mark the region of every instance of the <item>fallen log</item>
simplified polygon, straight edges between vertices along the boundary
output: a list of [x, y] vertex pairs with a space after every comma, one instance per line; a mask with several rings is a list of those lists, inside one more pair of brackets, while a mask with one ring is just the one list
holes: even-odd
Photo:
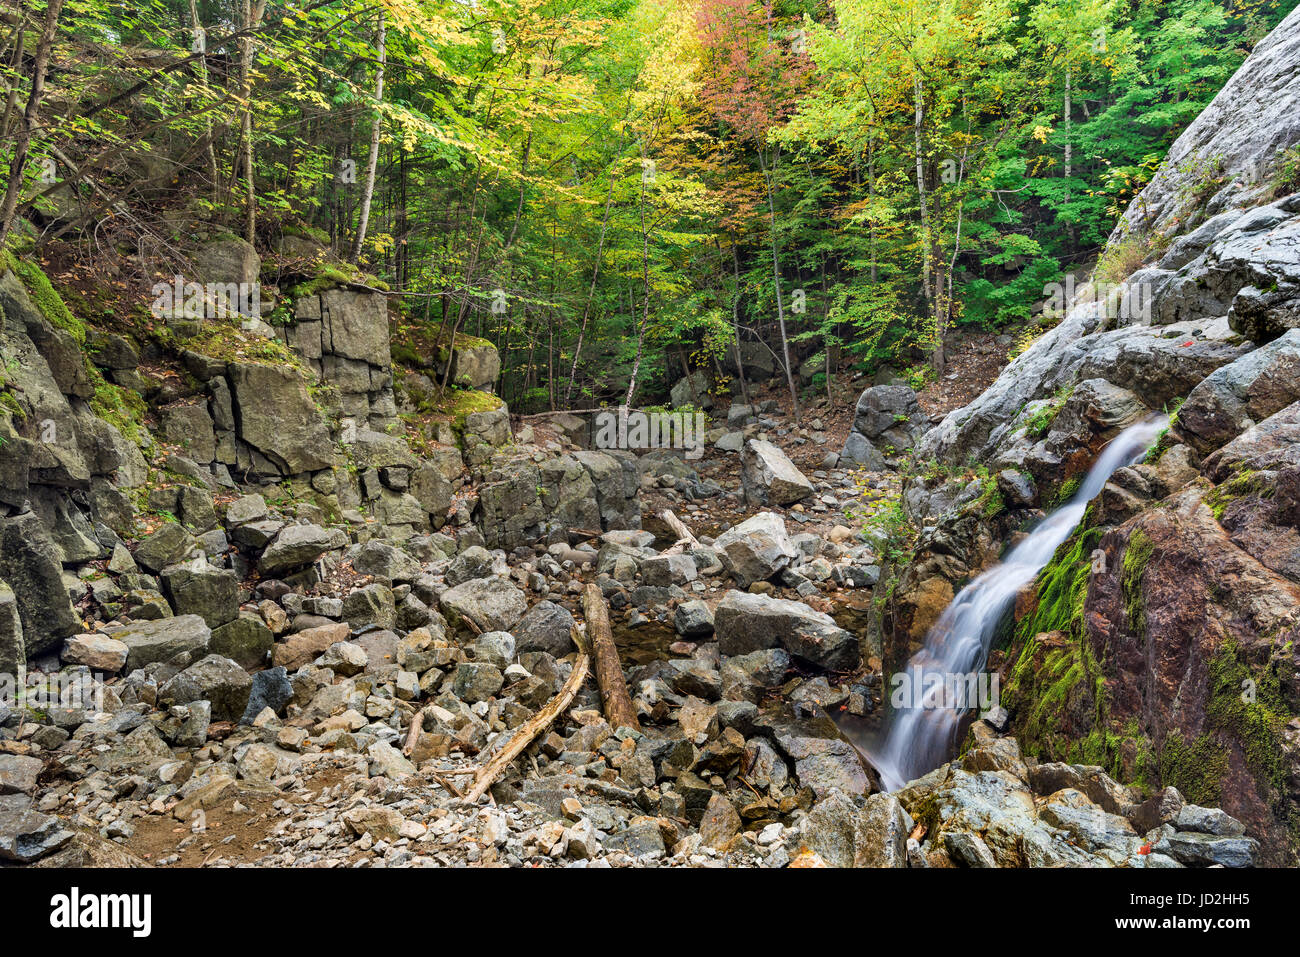
[[699, 546], [699, 542], [692, 533], [670, 509], [664, 509], [659, 515], [660, 519], [666, 524], [676, 537], [675, 543], [660, 554], [679, 554]]
[[503, 749], [498, 752], [480, 769], [472, 785], [462, 799], [468, 803], [475, 803], [504, 772], [511, 762], [569, 706], [589, 673], [589, 655], [576, 626], [571, 633], [580, 650], [568, 679], [558, 694], [554, 697], [536, 714], [517, 729]]
[[590, 647], [606, 719], [614, 728], [625, 727], [640, 730], [626, 684], [616, 645], [613, 639], [608, 607], [599, 586], [589, 582], [583, 592], [583, 609], [586, 622], [586, 636]]

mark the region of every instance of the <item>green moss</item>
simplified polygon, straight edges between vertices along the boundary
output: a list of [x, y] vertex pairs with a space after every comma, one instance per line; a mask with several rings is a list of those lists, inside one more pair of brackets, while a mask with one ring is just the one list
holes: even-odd
[[465, 418], [472, 413], [491, 411], [501, 408], [503, 404], [500, 398], [490, 393], [471, 389], [458, 389], [453, 387], [448, 390], [449, 399], [446, 406], [447, 414], [453, 419], [454, 427], [458, 429], [463, 428]]
[[112, 425], [126, 438], [138, 445], [149, 444], [149, 438], [143, 422], [147, 409], [145, 402], [137, 393], [106, 381], [96, 368], [91, 366], [90, 373], [94, 393], [89, 401], [90, 408], [95, 415]]
[[1242, 468], [1236, 475], [1215, 487], [1205, 497], [1205, 502], [1210, 508], [1217, 520], [1221, 521], [1224, 513], [1231, 503], [1256, 493], [1271, 495], [1271, 487], [1260, 479], [1255, 470]]
[[23, 283], [37, 308], [51, 325], [71, 333], [79, 345], [84, 345], [87, 337], [86, 325], [74, 315], [39, 266], [29, 259], [21, 260], [10, 251], [4, 251], [3, 256], [3, 266], [13, 270]]
[[361, 285], [385, 291], [389, 289], [387, 283], [366, 273], [357, 267], [343, 263], [332, 262], [322, 266], [313, 278], [289, 289], [289, 298], [296, 299], [313, 296], [327, 289], [350, 285]]
[[1141, 528], [1132, 530], [1126, 545], [1123, 558], [1121, 580], [1121, 591], [1125, 604], [1129, 629], [1137, 636], [1146, 636], [1146, 619], [1142, 589], [1142, 580], [1145, 569], [1154, 551], [1154, 544], [1149, 537]]
[[1040, 438], [1046, 434], [1064, 406], [1072, 391], [1072, 387], [1062, 387], [1040, 408], [1031, 415], [1022, 423], [1027, 435], [1034, 438]]
[[1211, 734], [1201, 734], [1190, 742], [1185, 741], [1179, 732], [1174, 731], [1167, 735], [1159, 755], [1159, 772], [1163, 785], [1176, 787], [1190, 803], [1215, 806], [1219, 803], [1222, 777], [1226, 774], [1228, 763], [1227, 749]]
[[175, 351], [188, 350], [225, 362], [235, 361], [294, 367], [305, 372], [303, 360], [282, 341], [254, 334], [247, 335], [242, 332], [237, 321], [212, 319], [203, 321], [194, 335], [179, 338], [170, 329], [157, 334], [156, 338], [165, 346]]
[[1253, 775], [1280, 791], [1286, 784], [1286, 771], [1280, 734], [1292, 715], [1284, 700], [1279, 677], [1272, 666], [1252, 669], [1244, 663], [1236, 642], [1224, 641], [1209, 664], [1207, 722], [1209, 727], [1236, 740]]

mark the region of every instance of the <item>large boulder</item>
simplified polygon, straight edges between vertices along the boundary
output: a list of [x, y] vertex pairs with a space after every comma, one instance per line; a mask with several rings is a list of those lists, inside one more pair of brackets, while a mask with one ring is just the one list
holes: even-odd
[[1300, 398], [1300, 329], [1297, 329], [1213, 372], [1191, 391], [1178, 413], [1178, 429], [1202, 454], [1217, 449], [1255, 424], [1262, 421]]
[[372, 366], [387, 367], [391, 361], [386, 297], [382, 293], [329, 287], [316, 295], [302, 297], [295, 304], [295, 320], [312, 335], [319, 337], [315, 358], [323, 352]]
[[311, 524], [296, 524], [284, 527], [265, 550], [258, 562], [258, 569], [264, 577], [270, 577], [311, 564], [337, 544], [334, 534], [319, 526]]
[[742, 655], [758, 650], [780, 646], [792, 654], [812, 664], [831, 670], [850, 670], [858, 666], [860, 651], [857, 637], [837, 626], [832, 618], [800, 602], [730, 590], [715, 609], [714, 626], [720, 652], [729, 656]]
[[185, 704], [204, 700], [211, 704], [211, 718], [218, 721], [238, 721], [245, 711], [252, 686], [252, 679], [238, 663], [216, 654], [211, 654], [194, 663], [163, 684], [158, 693], [160, 704]]
[[205, 561], [194, 561], [164, 569], [161, 576], [164, 592], [177, 615], [196, 614], [210, 627], [214, 629], [235, 619], [238, 614], [239, 579], [234, 571], [215, 567]]
[[6, 582], [0, 581], [0, 675], [17, 675], [26, 664], [26, 657], [22, 626], [16, 595]]
[[716, 540], [714, 547], [729, 572], [740, 587], [747, 587], [754, 582], [768, 579], [791, 564], [798, 556], [798, 551], [791, 543], [786, 532], [784, 521], [775, 513], [761, 512], [721, 534]]
[[856, 405], [852, 430], [875, 444], [889, 444], [899, 449], [910, 447], [925, 420], [920, 408], [915, 391], [905, 384], [891, 384], [868, 387], [860, 396]]
[[12, 589], [22, 628], [23, 643], [28, 657], [40, 654], [54, 647], [80, 629], [80, 621], [72, 605], [62, 577], [63, 555], [35, 514], [29, 512], [6, 518], [0, 518], [0, 576]]
[[111, 633], [112, 637], [126, 645], [128, 652], [125, 669], [129, 672], [155, 662], [165, 662], [182, 653], [188, 653], [194, 656], [207, 650], [212, 632], [198, 615], [183, 615], [159, 620], [133, 623]]
[[450, 362], [450, 382], [462, 388], [491, 390], [500, 373], [501, 364], [499, 352], [493, 344], [485, 340], [460, 336], [451, 351]]
[[223, 235], [202, 245], [193, 255], [196, 277], [200, 283], [219, 283], [256, 284], [259, 279], [261, 260], [255, 248], [245, 240], [232, 234]]
[[510, 631], [520, 620], [527, 609], [527, 601], [523, 592], [505, 579], [494, 576], [490, 578], [472, 580], [444, 591], [440, 597], [440, 607], [450, 624], [463, 628], [465, 620], [471, 621], [481, 632]]
[[810, 481], [800, 472], [780, 448], [771, 443], [757, 439], [749, 439], [742, 454], [742, 479], [746, 500], [750, 505], [791, 505], [810, 497], [814, 491]]
[[228, 368], [240, 438], [287, 475], [330, 468], [338, 463], [327, 423], [308, 393], [305, 379], [294, 368], [233, 361]]

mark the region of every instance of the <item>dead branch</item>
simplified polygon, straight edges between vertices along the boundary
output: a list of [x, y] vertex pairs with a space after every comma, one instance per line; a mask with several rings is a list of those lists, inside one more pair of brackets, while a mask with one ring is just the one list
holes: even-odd
[[[589, 673], [589, 655], [583, 650], [578, 654], [569, 677], [558, 694], [549, 701], [545, 707], [517, 729], [505, 747], [492, 757], [481, 769], [464, 799], [467, 803], [475, 803], [505, 771], [517, 756], [563, 712], [568, 708]], [[575, 626], [572, 633], [576, 644], [583, 646]]]
[[613, 639], [608, 607], [599, 586], [591, 582], [585, 586], [583, 597], [583, 609], [587, 627], [587, 638], [590, 644], [606, 719], [614, 728], [627, 727], [639, 731], [639, 724], [629, 695], [617, 649]]

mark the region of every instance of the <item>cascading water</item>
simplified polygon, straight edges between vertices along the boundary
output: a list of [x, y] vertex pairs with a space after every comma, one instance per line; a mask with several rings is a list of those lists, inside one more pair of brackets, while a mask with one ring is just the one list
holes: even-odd
[[1169, 422], [1165, 416], [1155, 416], [1132, 426], [1107, 445], [1075, 495], [1034, 529], [1000, 564], [982, 573], [960, 592], [929, 631], [924, 645], [909, 662], [907, 674], [920, 676], [919, 688], [926, 689], [923, 698], [895, 711], [883, 746], [863, 751], [879, 773], [886, 790], [896, 790], [949, 760], [957, 743], [955, 739], [965, 709], [947, 707], [953, 676], [979, 675], [985, 667], [994, 632], [1020, 590], [1035, 578], [1082, 519], [1088, 505], [1116, 470], [1139, 460]]

